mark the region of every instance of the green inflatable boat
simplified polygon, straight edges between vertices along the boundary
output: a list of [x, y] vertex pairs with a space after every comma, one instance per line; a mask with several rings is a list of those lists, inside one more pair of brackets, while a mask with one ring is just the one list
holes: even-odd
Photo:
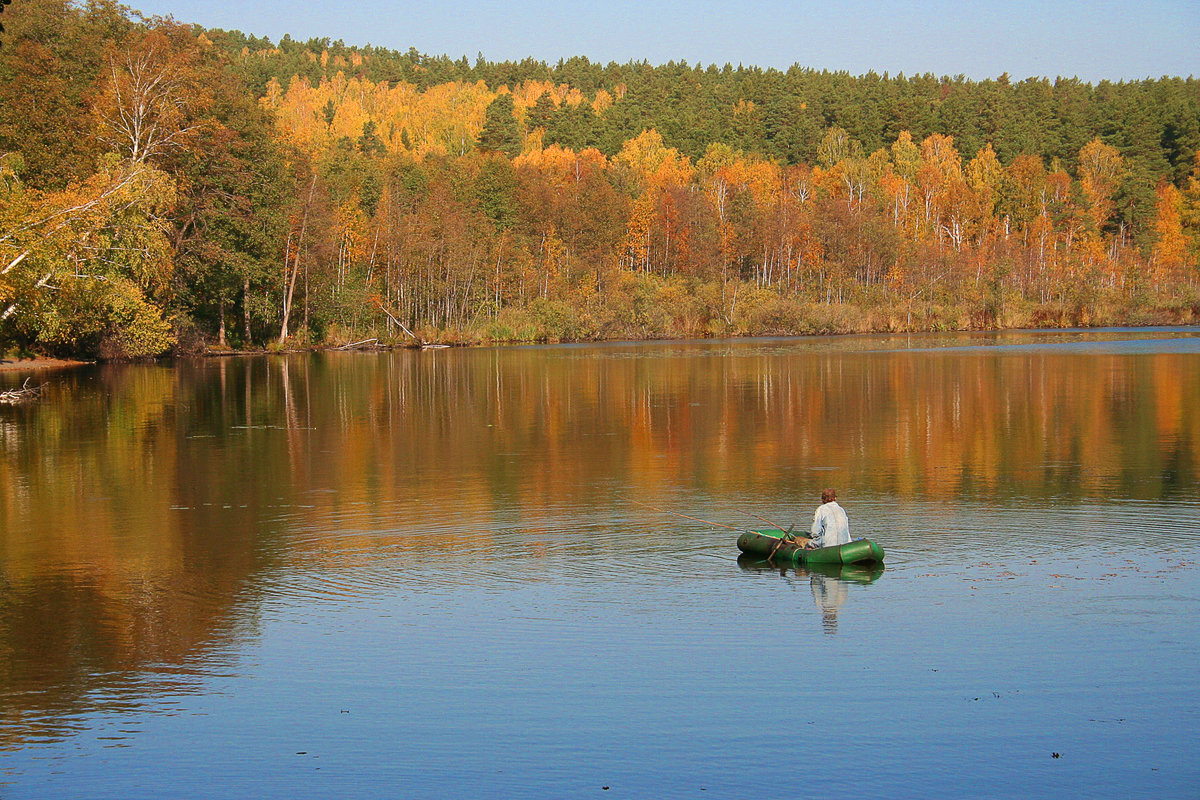
[[884, 549], [874, 541], [867, 539], [857, 539], [843, 545], [811, 549], [806, 549], [799, 544], [783, 538], [786, 532], [778, 529], [745, 531], [738, 539], [737, 546], [743, 553], [782, 562], [789, 562], [797, 564], [841, 564], [882, 563], [884, 559]]

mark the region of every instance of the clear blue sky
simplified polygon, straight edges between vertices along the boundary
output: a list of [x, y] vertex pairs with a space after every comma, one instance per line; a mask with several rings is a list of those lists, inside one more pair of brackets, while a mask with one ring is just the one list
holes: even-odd
[[436, 1], [360, 0], [342, 3], [283, 0], [245, 0], [231, 3], [208, 0], [125, 0], [148, 15], [171, 15], [180, 21], [265, 35], [276, 41], [286, 32], [299, 40], [318, 37], [454, 57], [483, 55], [490, 60], [533, 58], [550, 62], [577, 54], [602, 63], [645, 59], [656, 64], [671, 60], [784, 68], [794, 63], [819, 69], [957, 75], [980, 79], [1007, 73], [1015, 80], [1030, 76], [1076, 76], [1089, 82], [1175, 75], [1200, 75], [1200, 0], [1062, 0], [1010, 0], [903, 2], [888, 0], [745, 0], [588, 0]]

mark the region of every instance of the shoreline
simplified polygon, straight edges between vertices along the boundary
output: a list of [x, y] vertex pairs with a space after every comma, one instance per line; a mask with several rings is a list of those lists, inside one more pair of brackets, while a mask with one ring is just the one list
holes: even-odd
[[0, 373], [31, 371], [45, 371], [67, 369], [94, 364], [96, 362], [76, 360], [38, 357], [31, 359], [0, 359]]
[[[166, 355], [137, 361], [154, 362], [173, 359], [246, 357], [328, 352], [382, 352], [402, 350], [451, 349], [497, 347], [543, 346], [557, 344], [581, 344], [673, 342], [770, 338], [829, 338], [848, 336], [961, 333], [1061, 332], [1101, 332], [1114, 329], [1129, 330], [1164, 328], [1188, 328], [1200, 332], [1200, 324], [1193, 322], [1157, 322], [1147, 324], [1058, 326], [967, 328], [937, 331], [929, 330], [897, 331], [883, 330], [735, 335], [726, 337], [686, 336], [600, 339], [561, 339], [551, 338], [527, 340], [426, 342], [420, 345], [404, 342], [340, 345], [331, 344], [298, 346], [278, 349], [258, 347], [244, 349], [214, 347], [183, 355]], [[45, 357], [0, 359], [0, 373], [58, 371], [105, 363], [93, 360]]]

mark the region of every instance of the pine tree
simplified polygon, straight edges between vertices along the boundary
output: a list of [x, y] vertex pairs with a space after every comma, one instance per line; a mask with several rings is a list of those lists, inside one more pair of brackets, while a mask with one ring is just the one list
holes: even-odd
[[485, 114], [484, 126], [480, 134], [478, 143], [479, 149], [485, 152], [498, 152], [513, 158], [521, 152], [521, 133], [514, 112], [514, 102], [510, 94], [501, 94], [488, 105]]
[[529, 112], [527, 118], [527, 125], [530, 130], [538, 127], [546, 129], [549, 125], [556, 112], [556, 107], [554, 101], [550, 96], [549, 92], [545, 92], [538, 97], [535, 104]]

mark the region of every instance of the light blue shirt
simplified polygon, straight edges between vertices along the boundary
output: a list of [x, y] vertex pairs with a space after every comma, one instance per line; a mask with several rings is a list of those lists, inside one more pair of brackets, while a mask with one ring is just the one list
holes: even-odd
[[822, 505], [816, 510], [811, 530], [813, 545], [819, 547], [824, 547], [842, 545], [851, 542], [850, 537], [848, 519], [844, 510], [835, 500]]

